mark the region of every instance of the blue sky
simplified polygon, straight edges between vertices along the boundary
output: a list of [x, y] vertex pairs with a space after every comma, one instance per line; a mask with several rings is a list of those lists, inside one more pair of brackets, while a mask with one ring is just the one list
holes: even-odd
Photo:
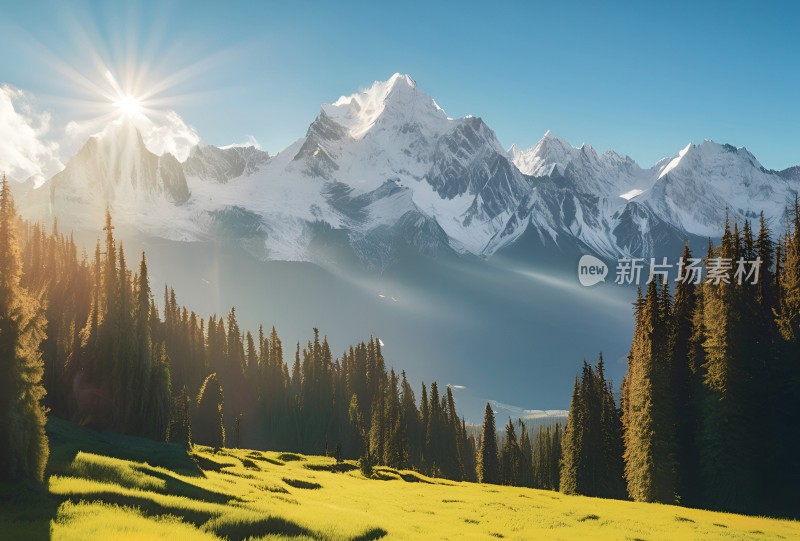
[[321, 105], [399, 71], [408, 74], [453, 117], [471, 114], [483, 117], [506, 147], [513, 143], [529, 147], [549, 128], [575, 145], [586, 142], [601, 150], [613, 148], [647, 165], [705, 138], [749, 148], [766, 167], [778, 169], [800, 164], [800, 72], [798, 68], [800, 4], [775, 2], [759, 6], [753, 2], [509, 2], [501, 4], [458, 2], [349, 2], [340, 4], [303, 2], [130, 2], [123, 8], [104, 3], [30, 2], [4, 6], [0, 27], [0, 81], [33, 94], [36, 109], [52, 111], [54, 127], [88, 114], [76, 103], [93, 98], [60, 74], [64, 65], [93, 79], [101, 79], [93, 53], [114, 73], [144, 72], [151, 86], [177, 72], [182, 77], [161, 94], [163, 106], [175, 110], [210, 144], [224, 145], [254, 137], [272, 153], [303, 135]]

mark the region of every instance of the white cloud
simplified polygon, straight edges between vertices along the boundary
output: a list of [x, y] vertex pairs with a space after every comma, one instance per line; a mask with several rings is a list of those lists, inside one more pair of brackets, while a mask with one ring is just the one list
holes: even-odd
[[63, 168], [59, 155], [59, 144], [46, 138], [50, 130], [50, 114], [35, 112], [31, 104], [31, 96], [20, 90], [3, 84], [0, 88], [0, 172], [4, 172], [11, 178], [19, 181], [33, 179], [38, 186], [50, 176]]
[[87, 122], [81, 122], [72, 120], [66, 124], [65, 129], [65, 134], [68, 138], [73, 139], [77, 139], [83, 137], [87, 135], [91, 128], [91, 124]]
[[146, 146], [152, 152], [159, 155], [169, 152], [175, 156], [181, 162], [187, 159], [192, 148], [200, 142], [200, 138], [194, 128], [189, 125], [174, 111], [168, 111], [163, 117], [155, 120], [140, 116], [135, 121], [141, 133]]
[[[152, 152], [158, 155], [169, 153], [173, 155], [181, 162], [187, 159], [191, 151], [200, 141], [200, 137], [192, 126], [188, 125], [179, 114], [170, 110], [165, 112], [157, 112], [126, 117], [126, 121], [131, 121], [141, 134], [146, 147]], [[65, 126], [65, 135], [74, 143], [83, 144], [88, 137], [101, 134], [106, 129], [107, 125], [98, 124], [98, 119], [92, 119], [84, 122], [72, 121]], [[121, 122], [120, 118], [113, 122]]]
[[569, 411], [565, 410], [541, 410], [527, 409], [493, 400], [489, 400], [493, 407], [509, 413], [512, 417], [527, 420], [549, 418], [557, 418], [566, 417]]

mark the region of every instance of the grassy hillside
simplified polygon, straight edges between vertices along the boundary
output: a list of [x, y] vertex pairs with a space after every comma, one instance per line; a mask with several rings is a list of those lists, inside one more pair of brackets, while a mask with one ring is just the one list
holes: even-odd
[[178, 446], [112, 434], [101, 434], [52, 418], [47, 426], [52, 447], [47, 488], [30, 485], [0, 485], [0, 537], [6, 539], [121, 540], [134, 539], [206, 540], [283, 539], [365, 540], [386, 539], [726, 539], [800, 539], [800, 523], [703, 511], [660, 505], [642, 504], [563, 495], [555, 492], [435, 480], [410, 472], [377, 467], [372, 479], [365, 479], [352, 461], [337, 465], [333, 459], [284, 453], [197, 447], [189, 456]]

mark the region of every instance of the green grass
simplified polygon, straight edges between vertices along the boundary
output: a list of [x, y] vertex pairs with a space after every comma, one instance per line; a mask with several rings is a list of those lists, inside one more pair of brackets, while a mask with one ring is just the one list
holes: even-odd
[[178, 540], [290, 540], [466, 539], [728, 539], [751, 540], [800, 538], [800, 523], [667, 506], [568, 496], [553, 492], [436, 480], [413, 472], [376, 466], [371, 479], [364, 478], [354, 461], [337, 464], [333, 459], [282, 453], [196, 447], [190, 455], [178, 446], [112, 434], [101, 434], [52, 418], [47, 425], [52, 442], [47, 484], [0, 484], [0, 538], [19, 540], [161, 539]]

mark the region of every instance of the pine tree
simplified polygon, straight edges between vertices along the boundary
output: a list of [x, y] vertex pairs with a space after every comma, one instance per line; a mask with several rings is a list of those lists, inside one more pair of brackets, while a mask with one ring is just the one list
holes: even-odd
[[[677, 481], [677, 489], [681, 502], [696, 501], [698, 489], [697, 480], [699, 475], [695, 437], [698, 427], [699, 412], [697, 406], [699, 376], [698, 365], [694, 363], [690, 354], [697, 302], [694, 282], [681, 275], [676, 286], [672, 314], [672, 323], [668, 340], [671, 367], [670, 384], [672, 391], [672, 417], [675, 421], [676, 445], [675, 457], [678, 474]], [[685, 265], [689, 262], [692, 256], [687, 241], [681, 258]]]
[[500, 484], [500, 470], [494, 413], [489, 403], [486, 404], [480, 444], [476, 469], [477, 479], [479, 483], [485, 483]]
[[247, 331], [245, 334], [245, 342], [246, 346], [245, 351], [245, 372], [252, 383], [257, 380], [258, 362], [258, 355], [256, 351], [255, 342], [251, 332]]
[[4, 427], [0, 432], [0, 479], [5, 480], [24, 477], [42, 481], [49, 453], [48, 442], [45, 432], [45, 411], [41, 402], [46, 393], [42, 384], [43, 366], [39, 347], [44, 335], [44, 325], [43, 312], [36, 300], [20, 287], [21, 268], [19, 247], [17, 237], [17, 216], [8, 181], [4, 175], [0, 183], [0, 416], [3, 420]]
[[623, 446], [621, 418], [613, 397], [612, 385], [610, 381], [606, 381], [603, 357], [601, 352], [597, 365], [596, 373], [597, 397], [598, 403], [595, 407], [600, 410], [599, 418], [601, 447], [597, 457], [599, 472], [597, 490], [597, 495], [601, 497], [621, 499], [625, 498], [627, 493], [624, 478]]
[[533, 478], [532, 487], [542, 489], [551, 489], [549, 470], [551, 443], [549, 430], [550, 426], [539, 426], [533, 438], [532, 445], [532, 476]]
[[407, 380], [405, 370], [401, 374], [401, 415], [403, 422], [403, 427], [402, 429], [406, 436], [408, 443], [408, 459], [410, 467], [419, 469], [422, 464], [422, 444], [420, 426], [419, 412], [417, 409], [413, 390]]
[[148, 396], [149, 400], [144, 415], [145, 425], [143, 435], [150, 438], [163, 441], [167, 439], [167, 435], [170, 419], [170, 403], [172, 391], [170, 368], [170, 361], [163, 343], [158, 349], [158, 358], [150, 372], [149, 391]]
[[[148, 399], [147, 394], [149, 390], [145, 384], [145, 380], [139, 380], [137, 389], [131, 386], [131, 381], [138, 379], [136, 360], [139, 355], [135, 333], [129, 330], [134, 328], [131, 284], [122, 243], [120, 243], [118, 259], [119, 263], [117, 283], [117, 291], [118, 323], [111, 356], [111, 369], [112, 377], [111, 386], [116, 408], [116, 427], [119, 431], [132, 434], [141, 434], [141, 420], [139, 416]], [[149, 360], [145, 369], [149, 380]], [[147, 349], [149, 354], [149, 343]]]
[[353, 393], [349, 406], [349, 421], [350, 425], [360, 438], [360, 448], [365, 450], [369, 447], [369, 442], [363, 418], [363, 414], [359, 405], [357, 394]]
[[676, 502], [676, 477], [674, 423], [669, 381], [671, 373], [667, 349], [669, 301], [665, 291], [660, 295], [654, 279], [649, 283], [647, 294], [643, 300], [637, 301], [636, 322], [625, 383], [623, 420], [625, 475], [629, 495], [636, 501], [671, 503]]
[[192, 404], [185, 385], [180, 394], [172, 399], [170, 415], [170, 421], [167, 433], [167, 441], [181, 444], [187, 448], [191, 448], [193, 440], [192, 435], [191, 416]]
[[547, 439], [549, 463], [547, 482], [547, 488], [558, 491], [560, 488], [560, 471], [562, 442], [562, 430], [560, 424], [556, 424], [552, 431], [548, 426], [547, 433]]
[[404, 436], [399, 397], [399, 382], [393, 368], [390, 373], [389, 384], [385, 397], [385, 435], [386, 442], [384, 450], [384, 456], [383, 463], [391, 467], [402, 469], [406, 467], [408, 456], [407, 440]]
[[441, 476], [443, 472], [442, 467], [447, 458], [444, 445], [446, 426], [442, 405], [438, 389], [438, 385], [435, 381], [431, 383], [430, 400], [428, 410], [429, 417], [426, 432], [426, 446], [428, 453], [429, 468], [432, 475], [437, 476]]
[[[747, 362], [739, 340], [746, 330], [741, 321], [742, 291], [734, 282], [715, 284], [707, 281], [703, 286], [703, 312], [705, 339], [703, 345], [705, 361], [703, 378], [702, 425], [698, 435], [701, 471], [704, 493], [703, 504], [714, 508], [745, 512], [757, 497], [756, 491], [757, 477], [753, 468], [755, 442], [750, 441], [750, 427], [746, 388], [748, 375]], [[727, 220], [720, 248], [712, 256], [735, 260], [741, 251], [736, 230], [732, 231]]]
[[445, 448], [446, 458], [444, 472], [446, 477], [450, 479], [461, 480], [465, 478], [464, 459], [465, 451], [464, 446], [464, 442], [461, 436], [461, 423], [456, 410], [452, 388], [449, 384], [446, 389], [445, 404], [446, 422], [445, 435], [446, 441]]
[[421, 457], [421, 462], [425, 472], [427, 471], [430, 464], [430, 460], [427, 442], [427, 428], [430, 422], [430, 418], [429, 403], [427, 389], [424, 382], [422, 384], [420, 406], [420, 435]]
[[291, 399], [295, 406], [295, 407], [299, 405], [300, 397], [300, 393], [302, 382], [302, 376], [300, 360], [300, 345], [298, 341], [296, 345], [296, 349], [294, 361], [292, 368], [291, 377], [290, 393]]
[[776, 349], [779, 359], [772, 368], [769, 388], [772, 394], [769, 404], [773, 407], [772, 414], [776, 437], [772, 442], [771, 455], [767, 456], [772, 467], [767, 478], [775, 483], [768, 487], [772, 496], [773, 508], [795, 517], [800, 506], [800, 495], [797, 490], [797, 484], [800, 480], [800, 456], [797, 451], [800, 446], [800, 202], [796, 197], [791, 222], [781, 244], [782, 252], [776, 255], [776, 323], [781, 339]]
[[580, 391], [579, 381], [576, 375], [566, 426], [561, 442], [560, 481], [560, 491], [566, 494], [582, 494], [583, 482], [581, 475], [581, 454], [584, 443], [586, 417], [585, 408]]
[[508, 423], [505, 428], [505, 440], [500, 455], [500, 461], [501, 483], [506, 485], [517, 486], [521, 486], [522, 468], [522, 456], [513, 422], [510, 417]]
[[[161, 309], [151, 295], [145, 253], [135, 273], [128, 267], [123, 246], [114, 236], [111, 215], [107, 212], [104, 243], [98, 240], [93, 261], [78, 259], [73, 239], [61, 236], [54, 227], [50, 237], [40, 225], [24, 226], [21, 265], [23, 269], [21, 287], [47, 303], [46, 315], [52, 323], [53, 336], [42, 348], [52, 386], [66, 390], [54, 404], [60, 414], [90, 426], [192, 445], [192, 417], [196, 439], [205, 441], [203, 422], [216, 416], [197, 413], [205, 404], [213, 405], [214, 380], [220, 386], [223, 375], [232, 382], [234, 399], [222, 402], [224, 409], [237, 400], [244, 437], [258, 442], [246, 445], [313, 453], [321, 452], [323, 441], [341, 443], [342, 457], [364, 454], [369, 464], [384, 462], [396, 467], [410, 467], [457, 480], [475, 478], [475, 438], [468, 434], [465, 420], [457, 414], [452, 387], [442, 394], [434, 383], [430, 398], [424, 386], [419, 409], [405, 375], [388, 372], [378, 339], [349, 348], [340, 359], [333, 360], [328, 342], [317, 330], [302, 353], [299, 342], [291, 377], [274, 326], [268, 338], [261, 326], [256, 343], [253, 334], [239, 328], [233, 308], [227, 317], [211, 316], [207, 321], [177, 303], [175, 291], [166, 285]], [[172, 398], [172, 387], [182, 390]], [[216, 373], [220, 378], [205, 379]]]
[[[146, 256], [143, 252], [137, 279], [136, 296], [136, 304], [134, 313], [132, 361], [127, 380], [126, 400], [130, 401], [127, 405], [126, 425], [132, 432], [140, 434], [149, 433], [160, 433], [158, 422], [147, 416], [147, 410], [153, 403], [158, 402], [158, 398], [149, 396], [163, 391], [164, 383], [163, 376], [153, 379], [151, 374], [153, 370], [151, 334], [150, 329], [150, 315], [151, 299], [146, 260]], [[156, 423], [155, 430], [145, 425], [149, 423]]]
[[369, 437], [369, 448], [371, 452], [372, 463], [375, 464], [383, 462], [386, 455], [387, 441], [387, 431], [385, 390], [382, 382], [373, 399], [371, 410], [370, 428]]
[[105, 255], [104, 266], [102, 274], [103, 292], [102, 322], [98, 332], [100, 355], [99, 363], [96, 368], [96, 373], [100, 378], [98, 382], [100, 386], [113, 392], [117, 389], [111, 389], [114, 383], [112, 376], [117, 368], [121, 344], [117, 342], [120, 332], [120, 319], [119, 296], [120, 290], [117, 285], [118, 279], [116, 242], [113, 235], [113, 229], [111, 213], [107, 208], [104, 231], [106, 232]]
[[464, 473], [464, 480], [470, 482], [476, 482], [476, 459], [477, 451], [475, 439], [473, 435], [468, 434], [465, 420], [462, 416], [460, 433], [461, 443], [461, 447], [463, 450], [463, 457], [464, 461], [463, 465]]
[[590, 364], [584, 360], [580, 385], [581, 402], [583, 409], [583, 429], [582, 446], [578, 455], [580, 459], [578, 471], [581, 495], [597, 496], [601, 494], [601, 482], [604, 474], [602, 461], [603, 443], [603, 437], [601, 424], [602, 406], [601, 390], [596, 373]]
[[223, 420], [223, 412], [224, 398], [223, 389], [215, 373], [211, 373], [204, 381], [197, 396], [192, 424], [193, 441], [201, 444], [220, 448], [225, 446], [225, 428]]
[[[786, 355], [795, 355], [800, 353], [800, 203], [796, 199], [794, 209], [794, 215], [791, 226], [787, 232], [783, 244], [783, 250], [779, 281], [779, 308], [776, 321], [781, 334], [786, 343]], [[800, 357], [794, 356], [795, 360]]]
[[[606, 381], [602, 353], [595, 369], [584, 360], [581, 377], [576, 377], [570, 409], [563, 439], [559, 427], [539, 433], [534, 451], [536, 484], [544, 488], [560, 488], [564, 493], [613, 498], [621, 498], [625, 496], [623, 477], [621, 429], [619, 414], [614, 400], [610, 382]], [[560, 475], [557, 467], [560, 457]]]
[[533, 446], [526, 426], [522, 419], [518, 419], [518, 423], [520, 435], [519, 438], [519, 446], [521, 455], [520, 460], [520, 486], [529, 487], [534, 487], [533, 466], [532, 462], [533, 452]]

